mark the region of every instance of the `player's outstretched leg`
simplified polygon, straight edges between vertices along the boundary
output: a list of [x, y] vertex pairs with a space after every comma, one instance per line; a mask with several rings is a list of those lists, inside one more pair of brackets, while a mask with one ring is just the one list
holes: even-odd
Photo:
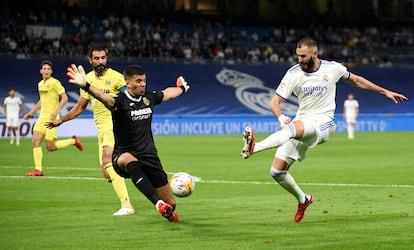
[[[142, 170], [143, 165], [138, 161], [132, 161], [127, 164], [127, 170], [133, 183], [140, 191], [143, 194], [153, 203], [162, 216], [172, 222], [176, 222], [179, 221], [179, 217], [174, 211], [174, 206], [170, 204], [165, 202], [159, 197], [150, 180]], [[167, 184], [163, 187], [167, 188], [169, 184]]]
[[305, 212], [305, 211], [309, 205], [311, 205], [313, 203], [313, 199], [314, 199], [313, 195], [310, 195], [305, 198], [305, 203], [301, 204], [299, 202], [298, 207], [298, 208], [296, 213], [294, 219], [295, 222], [299, 222], [303, 219]]
[[243, 140], [244, 142], [243, 147], [241, 151], [241, 154], [242, 158], [246, 159], [250, 157], [253, 153], [255, 144], [254, 133], [253, 129], [251, 126], [247, 126], [244, 130], [243, 133]]

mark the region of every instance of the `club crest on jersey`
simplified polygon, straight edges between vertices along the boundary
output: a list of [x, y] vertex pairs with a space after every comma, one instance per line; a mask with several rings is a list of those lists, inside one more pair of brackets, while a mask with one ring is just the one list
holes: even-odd
[[105, 83], [105, 85], [109, 86], [110, 84], [111, 86], [111, 81], [110, 80], [106, 80]]
[[328, 76], [325, 74], [323, 76], [323, 80], [324, 82], [328, 82], [329, 80]]
[[150, 102], [150, 100], [148, 98], [144, 97], [143, 96], [143, 101], [144, 105], [149, 106]]

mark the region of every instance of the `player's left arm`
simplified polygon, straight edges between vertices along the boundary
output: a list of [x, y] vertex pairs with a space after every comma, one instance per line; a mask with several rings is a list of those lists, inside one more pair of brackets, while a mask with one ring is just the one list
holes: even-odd
[[24, 117], [23, 116], [23, 105], [21, 101], [19, 103], [19, 110], [20, 116]]
[[186, 81], [182, 76], [181, 76], [177, 78], [176, 83], [176, 87], [169, 87], [165, 89], [162, 91], [164, 95], [163, 96], [163, 102], [167, 101], [171, 99], [178, 98], [176, 97], [180, 96], [188, 91], [190, 87]]
[[361, 76], [352, 73], [351, 72], [349, 77], [346, 81], [351, 84], [359, 88], [376, 92], [384, 95], [395, 103], [397, 104], [403, 102], [403, 101], [408, 99], [408, 98], [401, 94], [387, 89], [375, 84], [367, 79]]
[[102, 103], [109, 109], [113, 108], [115, 105], [115, 98], [111, 96], [106, 94], [99, 89], [89, 84], [86, 80], [86, 75], [84, 70], [82, 66], [80, 64], [77, 68], [75, 64], [71, 64], [71, 66], [67, 68], [67, 75], [69, 78], [69, 82], [76, 85], [94, 97]]
[[3, 107], [4, 111], [4, 116], [7, 117], [7, 105], [5, 102]]

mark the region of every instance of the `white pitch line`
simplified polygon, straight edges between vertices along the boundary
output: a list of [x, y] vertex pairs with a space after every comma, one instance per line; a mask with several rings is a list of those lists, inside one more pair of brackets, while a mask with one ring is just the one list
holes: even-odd
[[[83, 168], [65, 167], [47, 167], [47, 169], [58, 170], [67, 170], [84, 171], [95, 171], [99, 170], [100, 173], [100, 169], [99, 167], [95, 168]], [[0, 166], [0, 168], [6, 169], [21, 168], [19, 169], [25, 168], [29, 168], [31, 167], [17, 166]], [[201, 178], [196, 176], [192, 176], [196, 183], [201, 181]], [[177, 172], [168, 172], [168, 171], [165, 173], [172, 175], [176, 173]]]
[[[97, 170], [101, 171], [101, 170], [98, 164], [96, 168], [89, 168], [83, 167], [79, 168], [71, 167], [46, 167], [47, 169], [58, 170], [74, 170], [79, 171], [77, 170], [84, 171], [97, 171]], [[30, 169], [33, 167], [23, 166], [0, 166], [0, 168], [7, 169], [17, 169], [15, 168], [24, 169]]]
[[[414, 188], [414, 185], [408, 185], [386, 184], [350, 184], [328, 183], [299, 183], [300, 185], [313, 186], [319, 186], [342, 187], [369, 187], [390, 188]], [[76, 180], [99, 181], [106, 181], [102, 176], [102, 178], [92, 177], [86, 177], [64, 176], [47, 176], [37, 177], [15, 176], [0, 176], [1, 179], [25, 179], [29, 178], [34, 179], [46, 179], [69, 180]], [[260, 185], [275, 185], [275, 182], [267, 182], [249, 181], [215, 180], [203, 180], [199, 179], [201, 180], [196, 182], [207, 183], [230, 184], [239, 184]]]

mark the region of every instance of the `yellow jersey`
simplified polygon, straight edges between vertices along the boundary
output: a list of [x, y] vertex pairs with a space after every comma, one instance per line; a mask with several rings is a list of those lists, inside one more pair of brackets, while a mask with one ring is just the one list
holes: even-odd
[[[89, 72], [86, 76], [86, 81], [91, 85], [101, 90], [106, 94], [113, 96], [119, 92], [120, 88], [125, 87], [125, 82], [124, 78], [122, 74], [109, 68], [103, 73], [103, 75], [99, 77], [96, 76], [94, 71]], [[94, 119], [94, 121], [98, 130], [104, 129], [108, 129], [112, 130], [112, 119], [111, 112], [101, 102], [85, 91], [81, 89], [80, 92], [80, 96], [91, 102]]]
[[[45, 80], [41, 80], [38, 84], [38, 91], [40, 99], [41, 107], [39, 117], [39, 119], [43, 119], [50, 120], [51, 114], [56, 111], [59, 103], [59, 96], [64, 93], [65, 93], [65, 89], [59, 80], [53, 77], [48, 78], [50, 79]], [[55, 118], [59, 119], [59, 115]]]

